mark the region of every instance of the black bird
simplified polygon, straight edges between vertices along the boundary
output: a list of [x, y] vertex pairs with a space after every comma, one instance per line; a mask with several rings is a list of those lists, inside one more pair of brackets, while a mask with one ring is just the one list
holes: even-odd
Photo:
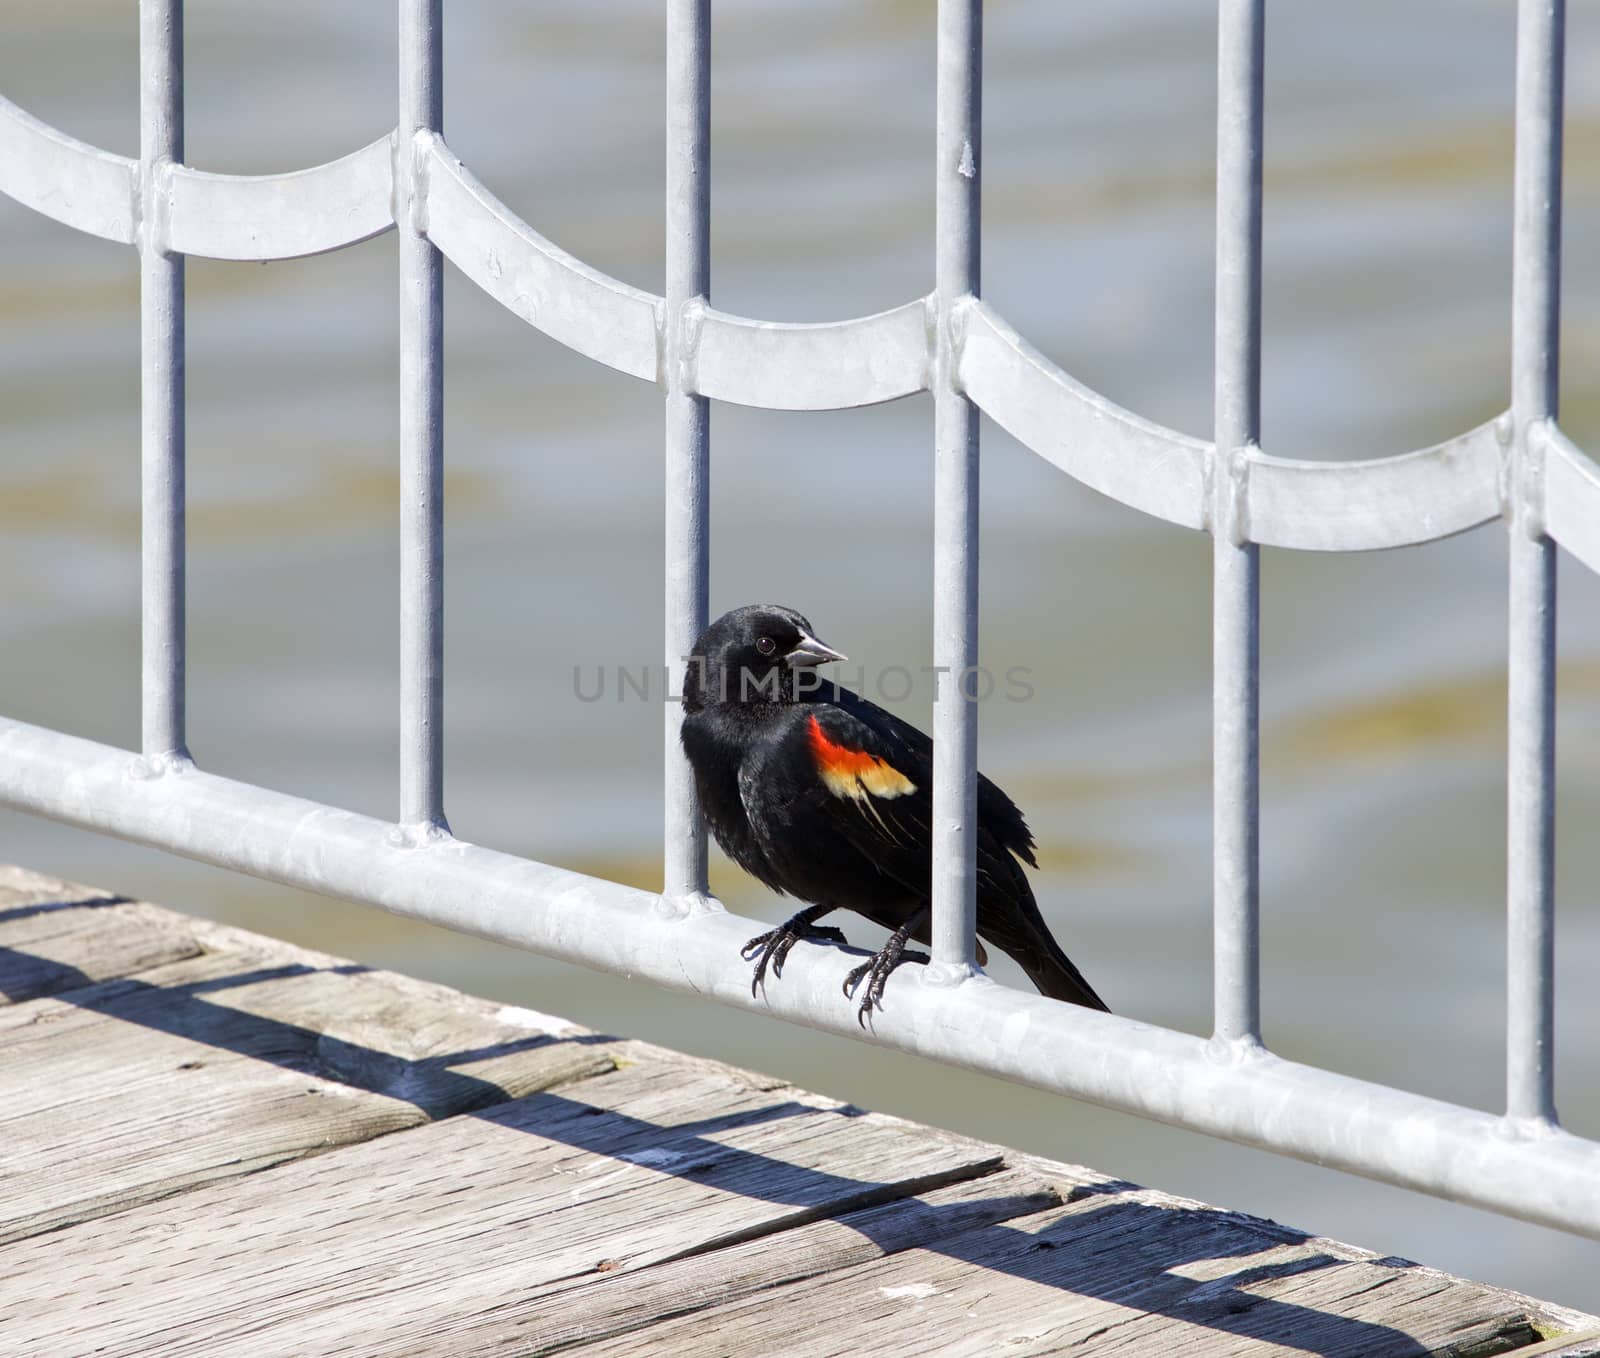
[[[770, 969], [776, 977], [794, 943], [805, 937], [845, 942], [840, 930], [815, 927], [815, 920], [836, 909], [854, 910], [892, 933], [886, 946], [845, 980], [846, 996], [867, 981], [859, 1009], [861, 1022], [880, 1004], [887, 978], [904, 956], [908, 940], [930, 941], [932, 740], [919, 730], [845, 688], [818, 679], [815, 666], [846, 657], [817, 640], [807, 619], [790, 608], [760, 604], [729, 611], [705, 630], [689, 658], [683, 693], [682, 739], [711, 831], [727, 855], [768, 887], [812, 904], [745, 946], [744, 955], [755, 962], [753, 992]], [[977, 787], [977, 933], [1012, 957], [1043, 995], [1104, 1011], [1107, 1007], [1050, 935], [1018, 858], [1037, 868], [1032, 836], [1017, 806], [981, 774]]]

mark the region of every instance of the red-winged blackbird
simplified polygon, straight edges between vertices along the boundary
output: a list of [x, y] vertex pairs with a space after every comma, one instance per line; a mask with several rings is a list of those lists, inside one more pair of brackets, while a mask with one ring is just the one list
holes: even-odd
[[[781, 926], [751, 940], [743, 954], [755, 962], [753, 993], [770, 969], [777, 977], [790, 950], [803, 937], [845, 942], [840, 930], [815, 927], [815, 920], [835, 909], [851, 909], [891, 932], [887, 946], [845, 979], [846, 996], [866, 981], [858, 1015], [863, 1020], [880, 1003], [888, 976], [905, 955], [908, 939], [928, 943], [930, 910], [932, 741], [927, 735], [847, 689], [817, 679], [815, 666], [845, 657], [815, 639], [809, 622], [793, 609], [750, 605], [727, 613], [704, 631], [689, 659], [683, 693], [682, 743], [695, 772], [701, 804], [716, 840], [735, 862], [772, 889], [812, 903]], [[977, 933], [1015, 959], [1043, 995], [1100, 1010], [1107, 1008], [1050, 935], [1018, 859], [1036, 867], [1032, 837], [1019, 810], [1002, 791], [980, 774], [977, 787]]]

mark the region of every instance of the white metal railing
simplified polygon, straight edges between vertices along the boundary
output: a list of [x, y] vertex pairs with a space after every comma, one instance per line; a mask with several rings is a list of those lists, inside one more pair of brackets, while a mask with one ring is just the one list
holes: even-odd
[[[1404, 456], [1333, 464], [1276, 458], [1259, 448], [1263, 0], [1219, 0], [1216, 377], [1214, 442], [1165, 430], [1086, 389], [1032, 348], [979, 298], [981, 0], [939, 0], [935, 291], [883, 314], [817, 326], [731, 316], [709, 306], [709, 0], [667, 0], [667, 296], [658, 298], [591, 269], [518, 220], [455, 158], [442, 138], [441, 0], [400, 0], [400, 105], [397, 132], [340, 160], [294, 174], [253, 177], [201, 173], [182, 164], [181, 0], [141, 0], [142, 154], [136, 162], [75, 141], [0, 99], [0, 191], [73, 228], [137, 247], [142, 260], [144, 747], [138, 755], [0, 718], [0, 802], [270, 879], [341, 896], [570, 960], [1589, 1235], [1600, 1236], [1600, 1145], [1559, 1129], [1552, 1100], [1554, 543], [1600, 572], [1600, 471], [1555, 425], [1564, 6], [1561, 0], [1519, 0], [1512, 395], [1509, 412], [1448, 442]], [[666, 660], [677, 668], [707, 619], [708, 400], [794, 410], [853, 407], [931, 391], [935, 413], [935, 663], [960, 671], [976, 663], [978, 410], [1078, 480], [1144, 513], [1213, 535], [1215, 546], [1215, 1034], [1210, 1041], [999, 987], [975, 968], [973, 825], [977, 715], [952, 684], [936, 703], [933, 962], [896, 980], [896, 1003], [860, 1032], [832, 952], [797, 948], [780, 984], [753, 997], [740, 949], [754, 928], [706, 896], [706, 841], [668, 704], [664, 891], [659, 896], [466, 844], [445, 824], [442, 746], [442, 259], [527, 322], [591, 359], [663, 387], [666, 407]], [[1510, 530], [1507, 1114], [1499, 1117], [1283, 1060], [1264, 1048], [1259, 1027], [1258, 712], [1259, 544], [1338, 552], [1428, 542], [1500, 518]], [[184, 730], [183, 256], [265, 260], [336, 250], [395, 226], [401, 235], [401, 772], [398, 822], [384, 822], [201, 772], [187, 754]]]

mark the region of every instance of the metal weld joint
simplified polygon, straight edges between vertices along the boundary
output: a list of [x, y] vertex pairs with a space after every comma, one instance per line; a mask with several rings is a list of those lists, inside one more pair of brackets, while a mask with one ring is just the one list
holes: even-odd
[[965, 397], [966, 390], [961, 374], [965, 343], [968, 336], [970, 316], [980, 301], [970, 293], [958, 297], [950, 305], [945, 321], [945, 344], [938, 343], [939, 307], [938, 293], [933, 293], [926, 299], [929, 331], [928, 384], [931, 389], [939, 378], [949, 383], [950, 389]]
[[924, 985], [942, 989], [950, 989], [961, 986], [970, 981], [981, 980], [993, 985], [997, 984], [975, 963], [954, 963], [931, 960], [922, 967], [920, 975]]
[[1515, 529], [1532, 539], [1540, 539], [1547, 535], [1546, 476], [1547, 457], [1552, 439], [1552, 421], [1548, 417], [1526, 422], [1516, 434], [1519, 449], [1514, 442], [1506, 452], [1503, 509]]
[[1208, 491], [1209, 520], [1206, 525], [1214, 536], [1236, 547], [1242, 547], [1251, 541], [1248, 502], [1250, 465], [1260, 450], [1257, 444], [1250, 442], [1229, 449], [1213, 448], [1208, 464], [1209, 482]]
[[704, 892], [694, 891], [680, 894], [662, 894], [655, 899], [652, 912], [656, 917], [665, 920], [682, 922], [708, 915], [726, 914], [726, 909], [716, 897]]
[[437, 132], [427, 128], [419, 128], [408, 138], [404, 138], [398, 128], [392, 135], [393, 161], [391, 213], [396, 224], [421, 238], [428, 239], [428, 167], [434, 146], [443, 143]]
[[698, 364], [700, 344], [707, 308], [705, 296], [695, 296], [686, 300], [682, 306], [676, 333], [676, 350], [670, 352], [669, 361], [676, 367], [677, 390], [690, 395], [701, 395], [698, 379]]
[[131, 756], [128, 762], [126, 771], [129, 779], [141, 783], [171, 775], [180, 775], [197, 767], [189, 751], [185, 748], [161, 753], [142, 753]]
[[386, 842], [393, 848], [406, 850], [427, 848], [439, 845], [457, 842], [447, 823], [427, 820], [396, 822], [390, 828]]
[[136, 237], [141, 252], [165, 258], [174, 258], [174, 252], [170, 249], [173, 175], [174, 163], [170, 157], [162, 157], [143, 164], [135, 200]]

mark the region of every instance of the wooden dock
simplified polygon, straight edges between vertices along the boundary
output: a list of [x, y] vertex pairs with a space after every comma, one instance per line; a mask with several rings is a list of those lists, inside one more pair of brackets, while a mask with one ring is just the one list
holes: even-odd
[[0, 1351], [7, 1355], [294, 1355], [648, 1355], [1007, 1354], [1456, 1356], [1600, 1355], [1600, 1320], [1277, 1225], [841, 1104], [777, 1081], [630, 1041], [20, 870], [0, 869]]

